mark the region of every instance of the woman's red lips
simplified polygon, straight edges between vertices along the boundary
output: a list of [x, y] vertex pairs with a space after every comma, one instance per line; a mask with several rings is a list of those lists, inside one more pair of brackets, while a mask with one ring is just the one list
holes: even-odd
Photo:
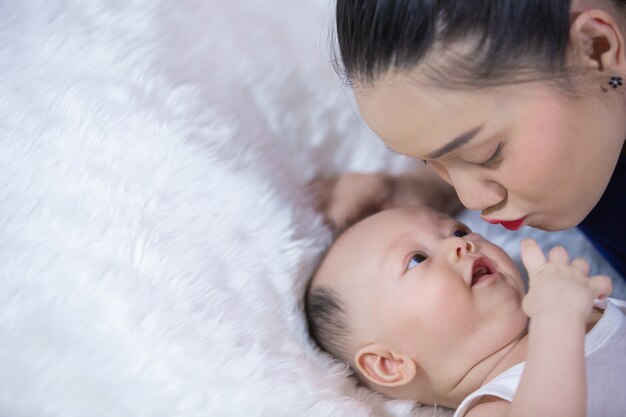
[[515, 231], [521, 228], [524, 223], [526, 219], [526, 217], [524, 217], [519, 219], [511, 221], [494, 219], [494, 220], [482, 218], [486, 221], [489, 223], [494, 224], [500, 224], [504, 227], [509, 230]]

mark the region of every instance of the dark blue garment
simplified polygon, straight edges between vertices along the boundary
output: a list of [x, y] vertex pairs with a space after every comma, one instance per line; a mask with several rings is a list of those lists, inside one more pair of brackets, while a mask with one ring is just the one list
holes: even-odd
[[626, 280], [626, 157], [622, 156], [618, 161], [616, 168], [604, 193], [596, 206], [578, 226], [598, 250], [622, 277]]

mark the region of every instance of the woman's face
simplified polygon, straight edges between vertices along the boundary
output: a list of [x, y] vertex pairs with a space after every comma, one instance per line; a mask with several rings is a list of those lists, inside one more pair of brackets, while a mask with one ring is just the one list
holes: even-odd
[[626, 106], [618, 91], [602, 92], [598, 84], [598, 93], [579, 98], [572, 98], [542, 83], [531, 83], [469, 91], [452, 91], [421, 85], [411, 73], [384, 76], [371, 87], [354, 90], [362, 117], [391, 150], [425, 161], [443, 178], [454, 186], [461, 201], [469, 209], [482, 211], [483, 219], [515, 230], [525, 224], [545, 230], [558, 230], [574, 226], [581, 222], [597, 203], [610, 179], [626, 137]]

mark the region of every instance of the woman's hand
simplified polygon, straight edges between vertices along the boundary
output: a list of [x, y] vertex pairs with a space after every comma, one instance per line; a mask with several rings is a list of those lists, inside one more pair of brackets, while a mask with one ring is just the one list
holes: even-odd
[[424, 205], [447, 214], [454, 214], [462, 207], [452, 187], [447, 184], [433, 173], [422, 169], [418, 173], [396, 176], [379, 173], [369, 174], [349, 173], [336, 177], [316, 181], [311, 185], [316, 195], [318, 209], [324, 213], [329, 223], [336, 229], [341, 230], [372, 214], [382, 210], [394, 207], [412, 205]]
[[594, 299], [607, 297], [612, 292], [612, 284], [609, 277], [601, 275], [589, 277], [589, 265], [584, 259], [576, 259], [570, 262], [568, 252], [562, 247], [555, 247], [549, 252], [547, 260], [539, 245], [533, 240], [527, 239], [522, 242], [521, 251], [523, 263], [529, 274], [529, 290], [523, 302], [523, 310], [530, 318], [563, 313], [569, 318], [580, 317], [584, 323], [593, 307]]

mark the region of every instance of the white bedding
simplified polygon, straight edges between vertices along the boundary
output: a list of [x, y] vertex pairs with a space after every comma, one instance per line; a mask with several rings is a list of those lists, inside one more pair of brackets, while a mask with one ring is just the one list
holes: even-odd
[[[28, 0], [0, 2], [0, 214], [0, 415], [13, 417], [272, 416], [436, 416], [431, 408], [416, 408], [409, 402], [389, 401], [354, 386], [342, 367], [314, 349], [307, 337], [300, 302], [305, 280], [331, 235], [313, 209], [305, 184], [317, 175], [354, 170], [403, 170], [410, 162], [388, 154], [358, 122], [327, 59], [325, 26], [333, 15], [327, 0], [204, 0], [166, 1]], [[539, 238], [548, 246], [550, 240], [568, 244], [570, 251], [594, 255], [596, 268], [604, 268], [575, 230]], [[515, 252], [517, 237], [473, 220], [468, 221]]]

